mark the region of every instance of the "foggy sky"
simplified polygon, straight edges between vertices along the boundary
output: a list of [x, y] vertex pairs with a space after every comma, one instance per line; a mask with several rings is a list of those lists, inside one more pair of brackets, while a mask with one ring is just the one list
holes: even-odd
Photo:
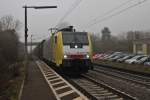
[[[102, 28], [106, 26], [110, 28], [112, 34], [116, 35], [119, 33], [126, 32], [131, 30], [150, 31], [150, 2], [149, 0], [146, 2], [140, 5], [120, 14], [109, 19], [89, 27], [85, 27], [90, 21], [99, 16], [99, 20], [104, 17], [100, 17], [102, 16], [107, 12], [128, 0], [0, 0], [0, 17], [7, 15], [11, 15], [18, 19], [23, 23], [23, 27], [20, 31], [20, 35], [21, 41], [24, 41], [24, 9], [21, 7], [26, 4], [30, 6], [33, 5], [39, 5], [43, 6], [46, 5], [51, 6], [56, 5], [59, 7], [56, 9], [45, 9], [40, 10], [32, 9], [28, 9], [28, 27], [29, 31], [28, 32], [30, 38], [31, 33], [36, 42], [37, 41], [49, 36], [49, 32], [48, 29], [56, 26], [56, 25], [59, 21], [69, 9], [71, 9], [73, 4], [78, 1], [81, 1], [79, 5], [66, 17], [64, 21], [68, 23], [69, 23], [77, 28], [77, 30], [83, 31], [87, 31], [95, 33], [100, 33], [102, 29]], [[129, 6], [137, 2], [143, 0], [132, 0], [130, 3], [117, 10], [116, 12]]]

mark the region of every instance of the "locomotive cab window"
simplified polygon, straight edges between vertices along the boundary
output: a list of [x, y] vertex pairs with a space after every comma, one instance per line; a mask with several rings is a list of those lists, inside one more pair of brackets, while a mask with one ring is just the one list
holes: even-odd
[[62, 37], [63, 35], [63, 43], [64, 45], [77, 44], [88, 45], [88, 37], [86, 32], [63, 32]]

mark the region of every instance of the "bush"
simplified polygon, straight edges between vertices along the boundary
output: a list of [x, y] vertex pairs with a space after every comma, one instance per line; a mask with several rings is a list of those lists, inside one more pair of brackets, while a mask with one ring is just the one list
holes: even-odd
[[17, 61], [18, 47], [18, 37], [15, 32], [14, 30], [6, 30], [8, 31], [4, 31], [0, 32], [1, 38], [0, 36], [0, 41], [1, 55], [2, 53], [4, 60], [5, 58], [7, 62], [12, 63], [16, 61]]
[[[18, 70], [13, 68], [17, 68], [18, 67], [14, 67], [11, 68], [12, 64], [13, 66], [15, 62], [16, 64], [18, 53], [18, 37], [15, 32], [14, 30], [7, 30], [5, 31], [0, 31], [0, 66], [1, 64], [0, 69], [0, 83], [1, 85], [6, 82], [4, 82], [4, 81], [8, 82], [7, 81], [12, 78], [13, 74], [17, 72], [14, 70]], [[12, 68], [14, 69], [12, 71]]]

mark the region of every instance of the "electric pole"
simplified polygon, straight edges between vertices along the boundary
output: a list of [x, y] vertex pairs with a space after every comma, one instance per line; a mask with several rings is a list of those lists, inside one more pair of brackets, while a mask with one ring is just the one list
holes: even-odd
[[31, 35], [31, 42], [30, 51], [31, 57], [32, 55], [32, 36], [34, 35]]

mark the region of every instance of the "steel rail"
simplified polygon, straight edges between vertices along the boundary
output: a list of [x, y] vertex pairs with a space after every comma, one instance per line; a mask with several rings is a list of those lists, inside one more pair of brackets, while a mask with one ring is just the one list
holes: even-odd
[[83, 77], [93, 82], [94, 83], [98, 84], [96, 85], [102, 86], [102, 87], [107, 89], [113, 93], [116, 94], [121, 97], [125, 100], [137, 100], [137, 98], [130, 95], [126, 93], [112, 87], [106, 84], [101, 82], [97, 79], [95, 79], [87, 74], [82, 75]]
[[68, 78], [67, 76], [67, 80], [73, 85], [77, 88], [89, 98], [92, 100], [106, 100], [104, 99], [111, 100], [137, 100], [136, 98], [129, 95], [116, 89], [109, 86], [105, 84], [100, 82], [96, 79], [95, 79], [92, 77], [88, 76], [88, 74], [82, 74], [81, 77], [77, 78]]
[[[139, 84], [141, 86], [148, 88], [150, 88], [150, 80], [139, 79], [141, 78], [136, 76], [128, 76], [130, 75], [132, 74], [128, 74], [122, 75], [124, 73], [117, 71], [107, 69], [109, 70], [105, 69], [102, 68], [102, 70], [99, 66], [99, 68], [95, 68], [94, 71], [99, 72], [99, 73], [107, 75], [112, 77], [112, 76], [120, 79], [125, 80], [128, 82], [135, 83], [135, 84]], [[125, 75], [129, 75], [127, 76]]]
[[94, 67], [98, 68], [102, 68], [104, 69], [111, 70], [109, 69], [113, 70], [113, 72], [121, 73], [122, 74], [131, 75], [131, 76], [140, 78], [146, 80], [150, 81], [150, 78], [146, 76], [137, 74], [135, 74], [123, 71], [117, 69], [111, 68], [106, 67], [102, 65], [95, 65]]

